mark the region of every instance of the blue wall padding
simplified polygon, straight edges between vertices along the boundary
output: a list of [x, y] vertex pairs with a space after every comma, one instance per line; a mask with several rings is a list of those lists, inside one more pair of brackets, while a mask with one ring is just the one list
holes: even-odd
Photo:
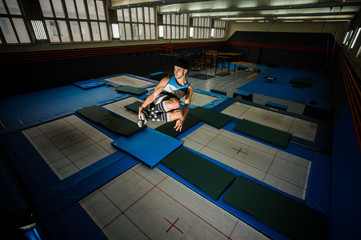
[[309, 175], [307, 191], [306, 196], [306, 205], [307, 205], [316, 210], [323, 213], [325, 216], [329, 217], [330, 197], [330, 189], [331, 159], [330, 155], [323, 154], [318, 152], [314, 152], [314, 157], [313, 155], [312, 163]]
[[16, 131], [11, 133], [0, 135], [0, 141], [2, 145], [6, 150], [10, 160], [16, 170], [24, 185], [27, 191], [31, 194], [33, 194], [53, 184], [57, 183], [59, 179], [53, 172], [49, 166], [40, 155], [29, 141], [23, 134], [21, 131]]
[[73, 84], [78, 87], [85, 90], [94, 88], [106, 85], [105, 83], [94, 79], [92, 79], [88, 80], [75, 82]]
[[183, 142], [179, 140], [162, 133], [150, 128], [145, 128], [145, 129], [136, 133], [129, 137], [120, 137], [111, 143], [116, 147], [127, 152], [133, 156], [137, 158], [152, 168], [156, 165], [165, 157], [175, 150], [183, 144]]
[[334, 128], [333, 139], [333, 146], [331, 172], [331, 195], [330, 218], [331, 239], [361, 239], [361, 232], [360, 228], [361, 224], [361, 161], [361, 155], [356, 136], [354, 126], [350, 109], [348, 104], [346, 103]]
[[0, 187], [3, 197], [0, 198], [0, 211], [2, 216], [5, 216], [12, 213], [17, 210], [22, 209], [24, 209], [28, 207], [22, 195], [18, 189], [17, 190], [17, 186], [12, 178], [9, 173], [7, 168], [4, 163], [4, 159], [0, 159]]
[[111, 161], [112, 163], [97, 171], [94, 171], [93, 174], [87, 177], [81, 181], [71, 185], [66, 189], [45, 202], [38, 208], [38, 214], [41, 219], [45, 220], [49, 217], [61, 211], [70, 205], [80, 200], [89, 194], [102, 186], [121, 174], [129, 169], [139, 163], [136, 159], [132, 158], [132, 157], [121, 154], [121, 158], [118, 157], [116, 153], [105, 158], [107, 162], [107, 160]]
[[49, 218], [41, 224], [43, 225], [46, 229], [50, 239], [55, 240], [65, 240], [63, 239], [72, 240], [87, 240], [94, 239], [101, 240], [106, 239], [103, 234], [78, 203], [74, 203], [55, 215]]

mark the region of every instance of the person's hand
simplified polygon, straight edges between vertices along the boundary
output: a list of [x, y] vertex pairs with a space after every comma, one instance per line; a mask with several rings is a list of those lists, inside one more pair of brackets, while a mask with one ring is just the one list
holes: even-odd
[[184, 120], [182, 119], [178, 119], [176, 122], [174, 129], [177, 131], [180, 131], [181, 132]]
[[142, 120], [141, 117], [142, 110], [145, 108], [139, 107], [138, 115], [138, 119], [141, 120]]

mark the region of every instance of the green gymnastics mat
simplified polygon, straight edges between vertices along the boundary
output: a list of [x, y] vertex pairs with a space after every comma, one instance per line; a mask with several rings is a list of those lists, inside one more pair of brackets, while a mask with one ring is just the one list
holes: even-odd
[[175, 172], [180, 176], [192, 184], [198, 187], [204, 192], [213, 198], [218, 199], [228, 186], [232, 183], [236, 176], [222, 168], [206, 160], [200, 156], [184, 148], [180, 148], [180, 149], [172, 153], [162, 160], [163, 164]]
[[125, 108], [132, 111], [136, 113], [138, 113], [139, 109], [139, 108], [142, 104], [142, 102], [140, 101], [136, 101], [132, 103], [124, 106]]
[[314, 210], [307, 206], [257, 183], [242, 177], [238, 176], [232, 184], [224, 196], [223, 201], [240, 210], [245, 212], [249, 215], [267, 225], [277, 231], [293, 239], [315, 239], [320, 240], [327, 239], [327, 221], [325, 216], [319, 212]]
[[115, 89], [116, 91], [124, 93], [129, 93], [139, 96], [143, 94], [148, 92], [148, 91], [142, 88], [132, 87], [133, 86], [122, 85], [124, 86], [120, 86]]
[[289, 142], [292, 135], [290, 133], [286, 132], [276, 129], [259, 124], [245, 119], [242, 119], [234, 128], [234, 130], [269, 143], [283, 148], [287, 148]]
[[313, 81], [312, 79], [304, 78], [292, 78], [290, 81], [290, 83], [295, 85], [297, 86], [312, 87]]
[[154, 129], [160, 132], [164, 133], [168, 135], [176, 138], [178, 136], [183, 132], [190, 128], [201, 121], [202, 120], [197, 117], [193, 116], [189, 114], [188, 114], [184, 122], [182, 127], [182, 131], [176, 131], [174, 128], [176, 121], [170, 122], [168, 122]]
[[139, 128], [137, 124], [108, 110], [98, 106], [92, 105], [94, 106], [86, 107], [76, 111], [80, 115], [90, 120], [91, 121], [96, 123], [111, 131], [127, 137], [143, 129], [144, 128]]
[[219, 129], [221, 128], [232, 120], [232, 118], [231, 117], [221, 113], [215, 111], [211, 109], [207, 109], [202, 107], [196, 107], [196, 108], [189, 110], [189, 114], [195, 116], [199, 118], [203, 121], [210, 125]]

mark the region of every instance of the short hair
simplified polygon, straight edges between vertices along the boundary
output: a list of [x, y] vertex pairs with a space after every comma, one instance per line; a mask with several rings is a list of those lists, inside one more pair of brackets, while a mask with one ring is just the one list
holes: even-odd
[[180, 68], [187, 69], [188, 71], [189, 66], [188, 61], [186, 59], [182, 58], [177, 58], [177, 59], [174, 65], [175, 66], [182, 67]]

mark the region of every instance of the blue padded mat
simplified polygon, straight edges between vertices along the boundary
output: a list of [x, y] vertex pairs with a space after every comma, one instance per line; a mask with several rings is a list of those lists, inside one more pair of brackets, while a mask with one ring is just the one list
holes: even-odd
[[78, 87], [85, 90], [98, 87], [106, 85], [105, 83], [94, 79], [92, 79], [88, 80], [75, 82], [73, 84]]
[[4, 98], [0, 98], [0, 120], [5, 125], [5, 130], [1, 130], [0, 134], [16, 130], [22, 129], [65, 116], [74, 113], [75, 110], [92, 105], [102, 105], [106, 104], [129, 97], [129, 94], [119, 94], [111, 88], [104, 86], [87, 90], [83, 90], [73, 85], [69, 85], [67, 86], [51, 89]]
[[[327, 101], [328, 91], [328, 80], [327, 75], [321, 72], [316, 72], [302, 69], [290, 68], [279, 67], [273, 69], [266, 74], [269, 76], [276, 77], [277, 79], [275, 83], [264, 82], [264, 73], [257, 78], [239, 87], [238, 89], [273, 97], [287, 100], [292, 101], [303, 104], [307, 103], [308, 99], [314, 99], [318, 101]], [[309, 78], [313, 80], [312, 87], [298, 88], [292, 87], [290, 80], [294, 77], [300, 77]]]
[[127, 152], [133, 156], [137, 158], [152, 168], [156, 165], [165, 157], [174, 151], [184, 143], [179, 140], [162, 133], [150, 128], [145, 128], [145, 129], [136, 133], [129, 137], [121, 137], [116, 140], [112, 142], [112, 145]]

